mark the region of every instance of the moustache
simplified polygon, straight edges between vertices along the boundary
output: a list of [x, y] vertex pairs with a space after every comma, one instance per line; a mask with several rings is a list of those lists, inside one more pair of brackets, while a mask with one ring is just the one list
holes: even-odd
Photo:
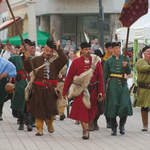
[[50, 57], [50, 55], [46, 55], [47, 57], [48, 60]]

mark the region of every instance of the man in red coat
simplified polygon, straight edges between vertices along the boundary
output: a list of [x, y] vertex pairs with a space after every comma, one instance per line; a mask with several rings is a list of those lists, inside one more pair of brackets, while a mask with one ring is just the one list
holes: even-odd
[[[91, 105], [90, 109], [88, 109], [83, 101], [83, 96], [84, 92], [74, 98], [74, 103], [73, 103], [69, 118], [81, 121], [81, 123], [83, 130], [83, 134], [82, 138], [85, 139], [89, 139], [89, 125], [92, 121], [97, 113], [97, 100], [102, 100], [102, 97], [100, 98], [99, 99], [100, 95], [104, 96], [104, 89], [103, 76], [102, 67], [100, 62], [99, 60], [96, 64], [92, 77], [90, 78], [90, 82], [86, 88], [87, 88], [90, 95], [90, 101]], [[93, 57], [90, 55], [91, 49], [91, 44], [86, 42], [82, 42], [81, 44], [81, 48], [82, 56], [78, 58], [74, 59], [71, 65], [67, 76], [64, 84], [63, 93], [64, 98], [66, 98], [69, 89], [71, 85], [74, 81], [73, 80], [75, 76], [81, 76], [82, 73], [88, 71], [92, 66], [91, 67], [93, 60], [92, 62]], [[82, 87], [82, 82], [80, 86]]]

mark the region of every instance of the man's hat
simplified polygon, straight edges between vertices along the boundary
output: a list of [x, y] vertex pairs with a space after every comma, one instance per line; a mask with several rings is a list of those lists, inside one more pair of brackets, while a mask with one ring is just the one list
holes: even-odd
[[81, 45], [81, 49], [88, 47], [91, 47], [91, 43], [89, 42], [90, 43], [85, 42], [81, 42], [80, 47]]
[[148, 49], [150, 49], [150, 46], [147, 46], [147, 45], [142, 49], [142, 53], [143, 53]]
[[[24, 39], [25, 44], [29, 44], [27, 45], [31, 46], [31, 40], [27, 39]], [[21, 44], [22, 46], [22, 43]]]
[[35, 41], [31, 41], [31, 45], [29, 46], [33, 46], [36, 47]]
[[112, 42], [112, 48], [116, 46], [121, 46], [121, 42]]
[[52, 40], [51, 39], [47, 39], [46, 45], [51, 48], [53, 49], [54, 48], [54, 44]]
[[105, 42], [105, 48], [107, 48], [113, 45], [112, 44], [111, 42], [107, 42], [106, 44]]
[[105, 52], [102, 53], [100, 49], [95, 49], [94, 52], [94, 54], [102, 58], [103, 57], [105, 56]]

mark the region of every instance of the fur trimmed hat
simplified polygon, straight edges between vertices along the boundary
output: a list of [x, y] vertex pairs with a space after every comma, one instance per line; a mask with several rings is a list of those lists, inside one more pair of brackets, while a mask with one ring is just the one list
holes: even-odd
[[89, 42], [90, 43], [85, 42], [81, 42], [80, 46], [81, 48], [82, 49], [87, 47], [91, 47], [91, 43]]
[[100, 57], [101, 58], [105, 56], [105, 52], [102, 53], [100, 49], [95, 49], [94, 52], [94, 54]]
[[142, 53], [143, 53], [148, 49], [150, 49], [150, 46], [147, 46], [147, 45], [142, 49]]
[[[31, 40], [27, 39], [24, 39], [25, 44], [29, 44], [27, 45], [31, 46]], [[22, 43], [21, 44], [22, 46]]]
[[54, 44], [52, 40], [51, 39], [47, 39], [46, 45], [51, 48], [53, 49], [54, 48]]
[[35, 41], [31, 41], [31, 46], [37, 47], [36, 46]]
[[107, 48], [113, 45], [112, 44], [111, 42], [107, 42], [106, 44], [105, 42], [105, 48]]
[[116, 46], [121, 46], [121, 42], [112, 42], [112, 48]]

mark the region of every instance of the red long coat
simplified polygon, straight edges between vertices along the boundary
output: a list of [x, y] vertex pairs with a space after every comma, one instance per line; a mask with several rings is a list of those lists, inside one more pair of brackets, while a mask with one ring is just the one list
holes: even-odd
[[[93, 82], [99, 81], [100, 83], [96, 85], [98, 90], [94, 89], [91, 91], [91, 109], [88, 110], [85, 106], [82, 100], [83, 94], [80, 95], [74, 98], [74, 102], [72, 106], [71, 112], [70, 113], [69, 118], [80, 121], [89, 123], [90, 122], [94, 119], [96, 114], [97, 114], [97, 99], [98, 93], [102, 93], [104, 96], [104, 89], [103, 74], [102, 67], [100, 62], [98, 62], [95, 70], [94, 71], [93, 75], [91, 79], [90, 83], [95, 83]], [[92, 62], [92, 58], [90, 55], [90, 60], [88, 64], [84, 62], [84, 57], [82, 56], [73, 61], [71, 65], [67, 76], [65, 81], [63, 91], [63, 95], [67, 95], [69, 88], [73, 81], [73, 79], [75, 75], [79, 76], [82, 73], [90, 69]]]

